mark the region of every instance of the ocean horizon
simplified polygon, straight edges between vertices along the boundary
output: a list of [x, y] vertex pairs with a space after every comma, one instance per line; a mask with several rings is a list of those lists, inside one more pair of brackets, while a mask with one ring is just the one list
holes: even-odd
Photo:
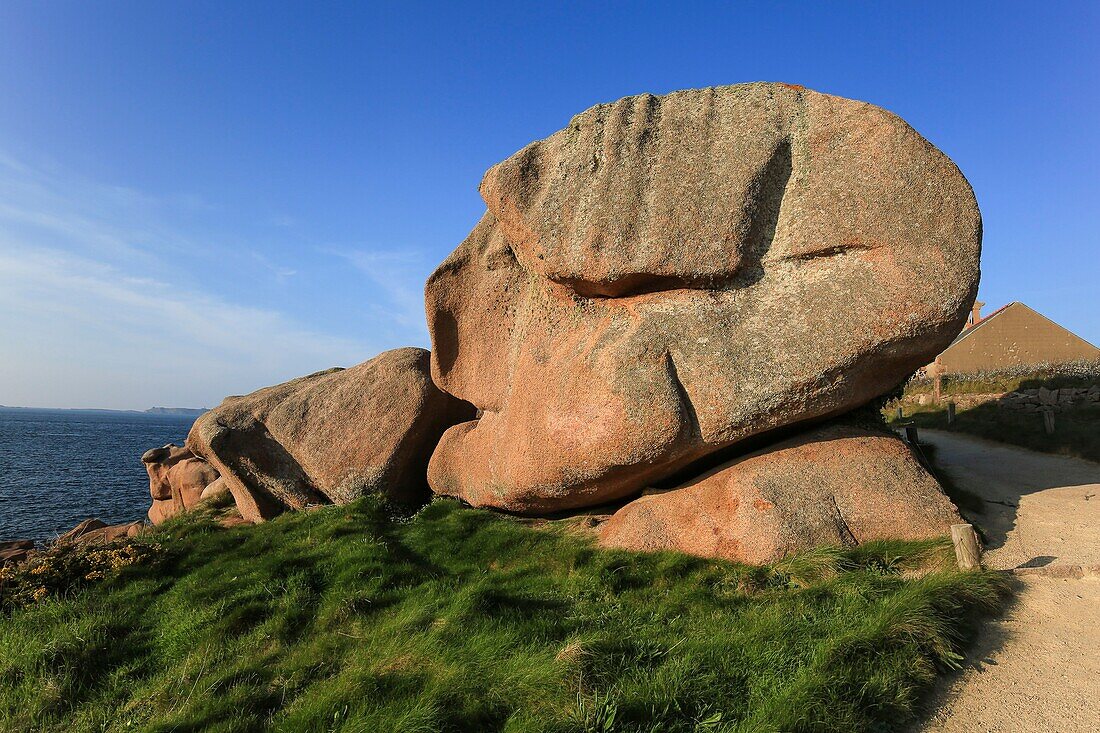
[[0, 407], [0, 541], [29, 539], [41, 542], [54, 538], [88, 517], [112, 524], [144, 519], [151, 503], [148, 478], [140, 457], [147, 450], [171, 442], [181, 445], [196, 415], [191, 412]]

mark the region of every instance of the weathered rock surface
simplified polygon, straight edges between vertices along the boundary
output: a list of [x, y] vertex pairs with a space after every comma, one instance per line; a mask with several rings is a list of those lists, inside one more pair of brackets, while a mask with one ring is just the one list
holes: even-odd
[[199, 503], [202, 494], [205, 489], [219, 479], [219, 472], [209, 463], [200, 457], [192, 457], [180, 461], [171, 468], [168, 473], [168, 479], [173, 491], [173, 501], [177, 503], [177, 511], [189, 510]]
[[72, 529], [57, 538], [56, 543], [85, 544], [106, 544], [123, 538], [136, 536], [144, 531], [145, 526], [141, 521], [112, 525], [108, 525], [101, 520], [95, 518], [82, 521]]
[[202, 491], [200, 496], [200, 500], [205, 500], [229, 492], [229, 487], [224, 478], [220, 477], [206, 486]]
[[14, 565], [22, 562], [28, 558], [30, 554], [34, 551], [35, 543], [30, 540], [0, 541], [0, 569], [7, 565]]
[[153, 501], [148, 516], [152, 524], [158, 524], [183, 511], [191, 509], [200, 501], [203, 491], [219, 477], [218, 471], [204, 459], [195, 456], [189, 448], [169, 444], [162, 447], [149, 450], [142, 456], [150, 481], [150, 491]]
[[187, 440], [188, 447], [215, 467], [233, 495], [239, 511], [247, 521], [261, 521], [287, 509], [301, 509], [315, 504], [345, 503], [369, 493], [383, 493], [397, 502], [412, 503], [424, 500], [429, 494], [426, 477], [427, 460], [445, 429], [474, 415], [472, 407], [439, 390], [431, 380], [427, 350], [404, 348], [386, 352], [353, 368], [324, 371], [239, 397], [231, 397], [195, 421]]
[[153, 500], [170, 500], [172, 496], [172, 490], [168, 478], [169, 470], [180, 461], [193, 457], [191, 450], [170, 443], [164, 446], [146, 451], [141, 458], [150, 480], [150, 492]]
[[623, 506], [600, 529], [601, 545], [643, 551], [670, 550], [755, 564], [773, 561], [793, 553], [824, 545], [852, 545], [879, 539], [923, 539], [949, 535], [951, 524], [961, 522], [953, 504], [896, 435], [843, 424], [833, 424], [812, 430], [722, 466], [675, 489], [645, 495]]
[[622, 499], [708, 455], [776, 428], [842, 414], [888, 391], [942, 350], [961, 329], [977, 289], [981, 223], [973, 192], [955, 165], [900, 119], [874, 106], [779, 84], [750, 84], [627, 98], [580, 113], [564, 130], [530, 145], [488, 171], [479, 189], [489, 210], [470, 235], [427, 281], [426, 302], [432, 341], [432, 377], [442, 389], [479, 407], [480, 419], [452, 427], [442, 438], [428, 469], [432, 489], [475, 504], [535, 515]]
[[148, 518], [151, 524], [158, 525], [176, 515], [178, 511], [172, 499], [162, 500], [154, 499], [147, 513]]

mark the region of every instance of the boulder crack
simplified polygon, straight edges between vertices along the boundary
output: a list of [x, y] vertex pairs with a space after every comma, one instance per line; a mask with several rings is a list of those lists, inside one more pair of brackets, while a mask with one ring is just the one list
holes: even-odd
[[702, 431], [696, 409], [689, 394], [680, 377], [673, 357], [670, 351], [666, 351], [665, 356], [667, 372], [672, 383], [676, 390], [687, 417], [686, 426], [690, 430], [689, 437], [701, 439]]

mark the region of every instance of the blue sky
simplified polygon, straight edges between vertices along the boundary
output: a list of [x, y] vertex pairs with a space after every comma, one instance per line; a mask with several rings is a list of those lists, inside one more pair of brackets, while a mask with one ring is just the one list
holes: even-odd
[[1019, 299], [1099, 344], [1100, 228], [1100, 6], [1091, 3], [939, 3], [547, 3], [529, 4], [21, 2], [0, 3], [0, 404], [85, 407], [212, 406], [221, 398], [333, 365], [350, 365], [396, 345], [428, 345], [422, 310], [422, 281], [471, 228], [484, 210], [475, 188], [486, 168], [533, 140], [551, 134], [586, 107], [630, 94], [760, 80], [785, 81], [878, 104], [899, 114], [958, 163], [976, 190], [986, 226], [981, 299], [994, 306]]

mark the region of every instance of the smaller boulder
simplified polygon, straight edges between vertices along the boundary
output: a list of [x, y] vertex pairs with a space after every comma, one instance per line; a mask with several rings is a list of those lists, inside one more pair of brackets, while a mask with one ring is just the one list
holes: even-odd
[[229, 492], [229, 488], [224, 478], [219, 477], [204, 488], [201, 493], [200, 498], [203, 501]]
[[192, 457], [183, 460], [174, 465], [168, 472], [168, 481], [171, 487], [173, 501], [177, 503], [177, 509], [183, 511], [192, 509], [201, 499], [202, 494], [205, 488], [219, 479], [219, 472], [202, 458]]
[[171, 499], [163, 500], [154, 499], [147, 515], [151, 524], [158, 525], [170, 518], [174, 516], [178, 513], [175, 507], [174, 503]]
[[820, 545], [849, 546], [880, 539], [912, 540], [948, 536], [951, 524], [961, 522], [955, 507], [909, 449], [896, 435], [840, 422], [810, 430], [763, 450], [734, 460], [676, 488], [643, 496], [621, 507], [600, 529], [600, 545], [642, 551], [674, 551], [753, 564], [767, 563]]
[[106, 528], [108, 525], [97, 518], [90, 518], [79, 523], [72, 529], [59, 536], [56, 542], [71, 542], [88, 533]]
[[22, 562], [27, 559], [30, 553], [33, 552], [35, 543], [30, 540], [18, 540], [10, 541], [0, 542], [0, 568], [10, 565], [14, 565]]
[[225, 528], [231, 528], [243, 526], [252, 526], [254, 523], [238, 515], [233, 515], [222, 518], [219, 522], [220, 525]]
[[181, 461], [192, 457], [193, 455], [189, 449], [169, 443], [164, 446], [146, 451], [141, 458], [150, 480], [150, 492], [153, 500], [168, 500], [172, 498], [171, 486], [168, 480], [168, 473], [174, 465]]
[[159, 448], [149, 450], [142, 456], [150, 481], [150, 492], [153, 502], [148, 514], [150, 521], [155, 525], [180, 512], [193, 508], [200, 500], [204, 489], [219, 478], [218, 471], [202, 458], [195, 456], [189, 448], [168, 444]]
[[451, 426], [474, 418], [474, 407], [441, 391], [431, 380], [429, 353], [423, 349], [405, 348], [388, 351], [352, 368], [326, 370], [242, 396], [230, 397], [195, 421], [186, 441], [189, 448], [212, 464], [224, 479], [243, 518], [257, 523], [286, 510], [302, 510], [316, 505], [348, 503], [367, 494], [381, 494], [398, 503], [413, 505], [425, 502], [430, 494], [427, 479], [427, 463], [441, 435]]

